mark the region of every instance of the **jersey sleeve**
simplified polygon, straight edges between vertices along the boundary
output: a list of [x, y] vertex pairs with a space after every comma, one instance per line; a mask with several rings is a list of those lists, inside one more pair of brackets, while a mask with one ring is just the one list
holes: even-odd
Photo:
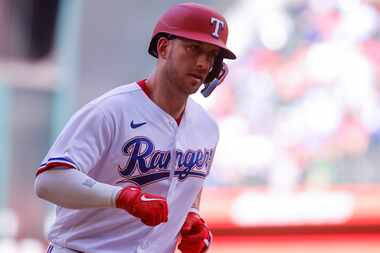
[[54, 167], [67, 168], [73, 168], [81, 171], [87, 174], [91, 169], [95, 167], [105, 154], [109, 147], [113, 133], [111, 125], [111, 121], [107, 119], [106, 115], [102, 109], [98, 106], [96, 107], [87, 105], [75, 114], [68, 122], [60, 134], [37, 170], [36, 175], [41, 173]]

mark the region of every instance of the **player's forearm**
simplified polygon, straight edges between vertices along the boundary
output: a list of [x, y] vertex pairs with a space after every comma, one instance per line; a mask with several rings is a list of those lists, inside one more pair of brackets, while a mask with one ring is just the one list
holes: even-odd
[[115, 200], [117, 193], [123, 188], [98, 182], [81, 172], [73, 169], [66, 169], [64, 170], [52, 170], [44, 172], [37, 176], [35, 183], [35, 189], [37, 196], [62, 207], [76, 209], [110, 207], [115, 207]]

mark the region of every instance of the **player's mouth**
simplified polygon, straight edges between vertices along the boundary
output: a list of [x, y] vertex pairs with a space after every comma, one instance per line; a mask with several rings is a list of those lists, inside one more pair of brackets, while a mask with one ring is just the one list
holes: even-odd
[[202, 83], [204, 78], [203, 77], [202, 75], [194, 73], [190, 73], [189, 76], [198, 81]]

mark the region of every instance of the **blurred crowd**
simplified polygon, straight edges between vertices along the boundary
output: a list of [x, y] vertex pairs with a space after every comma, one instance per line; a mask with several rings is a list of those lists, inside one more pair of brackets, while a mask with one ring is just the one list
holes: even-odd
[[[234, 185], [267, 186], [272, 190], [293, 190], [300, 187], [328, 187], [344, 184], [371, 184], [380, 182], [380, 170], [376, 169], [380, 161], [380, 96], [380, 1], [338, 0], [282, 0], [278, 1], [252, 1], [243, 3], [241, 8], [250, 9], [250, 15], [245, 17], [233, 27], [234, 19], [230, 30], [238, 29], [245, 46], [234, 46], [240, 50], [238, 62], [230, 64], [230, 75], [227, 81], [218, 89], [214, 98], [208, 105], [220, 123], [220, 141], [214, 163], [214, 168], [209, 185]], [[238, 14], [230, 16], [239, 18]]]

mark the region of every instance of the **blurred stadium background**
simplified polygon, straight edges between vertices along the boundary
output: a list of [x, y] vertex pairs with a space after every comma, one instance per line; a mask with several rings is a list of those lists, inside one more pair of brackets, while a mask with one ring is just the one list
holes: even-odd
[[[271, 253], [275, 252], [346, 253], [380, 253], [380, 2], [376, 0], [205, 0], [200, 2], [213, 6], [225, 14], [230, 24], [229, 46], [238, 54], [238, 60], [230, 64], [231, 74], [211, 98], [194, 97], [212, 113], [220, 124], [221, 138], [214, 164], [203, 198], [201, 212], [214, 230], [215, 238], [211, 253]], [[0, 0], [0, 253], [43, 253], [46, 246], [46, 231], [54, 216], [54, 207], [36, 198], [33, 193], [34, 172], [60, 129], [71, 114], [89, 100], [116, 86], [145, 78], [152, 69], [154, 61], [146, 52], [152, 29], [160, 14], [173, 3], [184, 1], [122, 0], [103, 1], [99, 0]]]

